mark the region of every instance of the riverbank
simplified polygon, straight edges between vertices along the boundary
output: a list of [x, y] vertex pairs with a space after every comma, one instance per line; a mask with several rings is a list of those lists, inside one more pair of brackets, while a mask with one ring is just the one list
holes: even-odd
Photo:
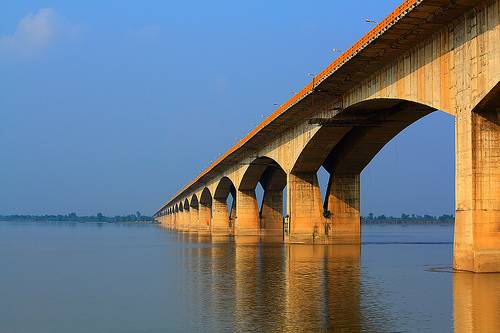
[[454, 220], [441, 221], [439, 220], [400, 220], [396, 219], [390, 220], [391, 219], [381, 220], [365, 220], [361, 219], [361, 224], [366, 225], [381, 225], [385, 224], [394, 225], [452, 225], [454, 224]]

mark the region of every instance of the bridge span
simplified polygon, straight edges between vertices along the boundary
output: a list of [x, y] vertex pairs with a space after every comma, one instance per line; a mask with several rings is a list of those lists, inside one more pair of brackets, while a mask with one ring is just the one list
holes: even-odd
[[[314, 78], [300, 91], [159, 208], [155, 216], [166, 228], [209, 235], [214, 238], [231, 236], [237, 238], [254, 237], [315, 244], [356, 244], [360, 242], [360, 173], [382, 147], [406, 127], [432, 112], [439, 110], [455, 116], [456, 132], [456, 216], [453, 266], [457, 269], [478, 272], [500, 272], [500, 0], [407, 0]], [[326, 197], [322, 199], [316, 173], [322, 166], [330, 173]], [[260, 209], [255, 190], [258, 182], [265, 191]], [[228, 196], [233, 196], [232, 207], [228, 207]]]

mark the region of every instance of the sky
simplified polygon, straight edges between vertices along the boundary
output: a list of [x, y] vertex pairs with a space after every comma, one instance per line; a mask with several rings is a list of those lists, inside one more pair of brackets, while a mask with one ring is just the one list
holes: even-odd
[[[74, 212], [80, 215], [101, 213], [109, 215], [125, 214], [139, 210], [144, 214], [151, 214], [174, 193], [188, 182], [274, 110], [274, 104], [284, 102], [310, 80], [306, 73], [317, 73], [339, 55], [333, 49], [345, 50], [372, 27], [365, 19], [381, 20], [399, 4], [397, 0], [317, 1], [230, 1], [94, 0], [78, 1], [56, 0], [17, 0], [2, 3], [0, 16], [0, 214], [63, 214]], [[435, 112], [408, 128], [387, 145], [362, 173], [362, 213], [397, 215], [408, 213], [436, 215], [454, 213], [454, 118], [441, 112]]]

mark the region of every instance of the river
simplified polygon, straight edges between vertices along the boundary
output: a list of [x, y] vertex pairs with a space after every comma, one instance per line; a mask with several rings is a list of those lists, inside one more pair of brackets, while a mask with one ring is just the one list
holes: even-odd
[[159, 332], [420, 332], [500, 332], [500, 274], [451, 273], [453, 227], [448, 225], [365, 225], [362, 229], [362, 246], [321, 246], [233, 243], [212, 243], [195, 235], [174, 233], [155, 225], [112, 224], [0, 222], [0, 333]]

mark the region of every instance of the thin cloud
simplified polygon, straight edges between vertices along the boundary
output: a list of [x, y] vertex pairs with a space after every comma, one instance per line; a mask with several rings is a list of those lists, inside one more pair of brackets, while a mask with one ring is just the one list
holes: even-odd
[[0, 36], [0, 55], [4, 55], [18, 57], [29, 57], [37, 55], [44, 51], [57, 37], [64, 34], [67, 27], [66, 32], [73, 29], [63, 21], [53, 9], [49, 8], [45, 8], [37, 11], [22, 18], [17, 25], [16, 29], [13, 34], [5, 36]]

